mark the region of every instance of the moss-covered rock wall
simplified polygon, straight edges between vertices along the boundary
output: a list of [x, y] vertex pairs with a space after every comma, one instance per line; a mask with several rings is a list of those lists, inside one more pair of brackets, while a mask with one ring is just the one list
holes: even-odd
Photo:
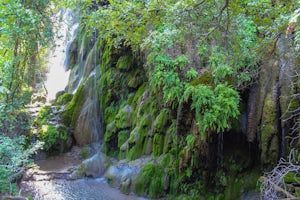
[[[118, 159], [124, 159], [128, 162], [149, 155], [153, 164], [143, 167], [138, 178], [130, 188], [139, 194], [154, 197], [158, 197], [168, 194], [183, 194], [187, 196], [200, 196], [204, 198], [215, 197], [228, 199], [235, 198], [243, 191], [253, 189], [258, 174], [262, 167], [268, 167], [274, 165], [283, 151], [283, 142], [282, 127], [289, 125], [283, 122], [282, 114], [289, 106], [282, 96], [292, 93], [287, 88], [290, 83], [287, 79], [284, 70], [290, 71], [293, 67], [284, 68], [284, 59], [281, 52], [272, 55], [261, 64], [260, 71], [256, 82], [241, 94], [240, 120], [232, 121], [233, 128], [219, 133], [209, 129], [203, 138], [200, 134], [194, 111], [191, 107], [191, 101], [179, 102], [176, 106], [163, 103], [160, 94], [152, 90], [149, 83], [151, 79], [144, 65], [144, 53], [133, 53], [129, 47], [120, 47], [116, 48], [108, 42], [90, 36], [82, 29], [78, 34], [70, 48], [69, 67], [72, 71], [68, 88], [68, 92], [74, 94], [71, 101], [65, 105], [65, 110], [62, 117], [66, 125], [74, 129], [74, 137], [79, 146], [96, 142], [103, 143], [103, 152]], [[189, 83], [193, 86], [203, 84], [212, 87], [213, 79], [210, 70], [204, 70], [199, 76]], [[147, 181], [150, 175], [160, 184], [155, 186], [154, 181]], [[248, 184], [244, 181], [244, 177], [251, 179]]]

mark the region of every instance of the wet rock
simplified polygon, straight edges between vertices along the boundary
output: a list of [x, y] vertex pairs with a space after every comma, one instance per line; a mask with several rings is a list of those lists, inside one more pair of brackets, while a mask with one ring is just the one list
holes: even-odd
[[150, 161], [151, 157], [147, 156], [149, 157], [143, 157], [139, 159], [134, 160], [128, 163], [124, 160], [119, 161], [118, 163], [112, 166], [110, 166], [105, 174], [105, 177], [110, 185], [112, 186], [120, 189], [122, 193], [127, 194], [129, 194], [132, 190], [133, 192], [133, 187], [132, 183], [137, 177], [142, 167], [143, 166]]
[[81, 165], [79, 166], [77, 170], [76, 170], [71, 174], [71, 178], [74, 179], [85, 177], [92, 177], [94, 178], [99, 177], [104, 174], [106, 170], [109, 166], [111, 163], [110, 159], [104, 154], [102, 153], [98, 153], [96, 154], [90, 158], [83, 161]]
[[87, 99], [82, 108], [79, 117], [78, 117], [74, 133], [74, 136], [78, 145], [84, 146], [83, 145], [98, 141], [99, 139], [99, 121], [97, 115], [96, 102], [95, 102], [91, 99]]

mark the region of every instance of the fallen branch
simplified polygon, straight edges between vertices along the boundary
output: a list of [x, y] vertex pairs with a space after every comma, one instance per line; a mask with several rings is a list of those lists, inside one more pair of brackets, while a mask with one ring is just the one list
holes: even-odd
[[293, 156], [293, 152], [292, 151], [290, 155], [288, 161], [287, 161], [281, 158], [277, 166], [270, 172], [265, 174], [265, 175], [262, 179], [261, 190], [262, 196], [263, 194], [263, 199], [268, 200], [272, 199], [273, 200], [280, 200], [285, 198], [292, 199], [299, 199], [285, 189], [286, 185], [284, 178], [288, 173], [295, 172], [299, 172], [300, 170], [300, 166], [294, 164]]

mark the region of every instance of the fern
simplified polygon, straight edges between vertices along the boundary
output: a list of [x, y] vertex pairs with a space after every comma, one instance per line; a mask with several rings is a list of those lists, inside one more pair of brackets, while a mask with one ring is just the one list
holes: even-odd
[[230, 122], [231, 119], [236, 119], [239, 115], [239, 111], [238, 107], [239, 101], [239, 96], [237, 92], [233, 89], [225, 85], [220, 84], [213, 90], [208, 86], [202, 84], [195, 86], [188, 86], [185, 91], [183, 95], [183, 101], [187, 102], [187, 101], [191, 99], [191, 107], [195, 112], [196, 121], [200, 131], [201, 136], [204, 137], [206, 132], [210, 130], [218, 132], [221, 132], [231, 127]]

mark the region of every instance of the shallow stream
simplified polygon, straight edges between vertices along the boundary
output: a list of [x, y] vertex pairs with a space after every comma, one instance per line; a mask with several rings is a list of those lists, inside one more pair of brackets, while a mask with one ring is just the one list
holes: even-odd
[[36, 168], [27, 170], [20, 183], [20, 188], [23, 196], [30, 196], [36, 200], [145, 200], [144, 198], [133, 196], [135, 195], [123, 195], [118, 189], [110, 187], [103, 177], [95, 179], [91, 178], [87, 178], [75, 180], [70, 179], [70, 174], [76, 165], [80, 164], [82, 160], [80, 156], [81, 149], [78, 147], [74, 147], [71, 151], [67, 153], [41, 160], [35, 162]]

